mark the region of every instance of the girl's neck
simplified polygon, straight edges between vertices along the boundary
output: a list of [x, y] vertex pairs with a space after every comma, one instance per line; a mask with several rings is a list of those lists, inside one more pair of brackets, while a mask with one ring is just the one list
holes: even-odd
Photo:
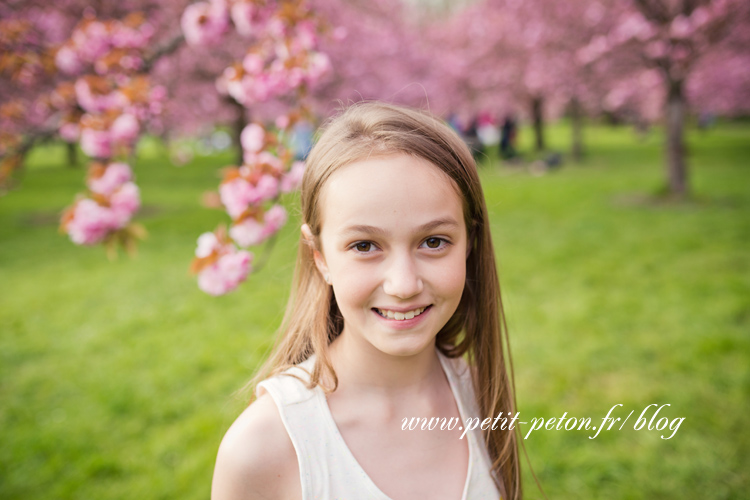
[[418, 353], [410, 356], [394, 356], [381, 351], [371, 344], [349, 335], [344, 331], [329, 345], [329, 354], [339, 382], [339, 389], [362, 391], [384, 395], [395, 395], [423, 390], [433, 385], [443, 373], [434, 343]]

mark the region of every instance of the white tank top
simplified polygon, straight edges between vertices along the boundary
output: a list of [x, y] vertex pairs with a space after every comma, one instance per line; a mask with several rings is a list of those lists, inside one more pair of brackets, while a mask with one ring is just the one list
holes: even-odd
[[[342, 438], [332, 416], [323, 390], [318, 386], [310, 390], [299, 379], [283, 374], [292, 373], [306, 381], [312, 371], [315, 355], [304, 362], [278, 375], [259, 382], [257, 391], [261, 387], [269, 393], [277, 406], [284, 425], [297, 454], [303, 500], [391, 500], [372, 481], [354, 457]], [[473, 431], [467, 432], [469, 451], [469, 468], [461, 500], [497, 500], [501, 496], [491, 476], [491, 462], [478, 427]], [[468, 366], [462, 358], [448, 358], [436, 350], [457, 404], [463, 426], [468, 417], [478, 417], [479, 413]]]

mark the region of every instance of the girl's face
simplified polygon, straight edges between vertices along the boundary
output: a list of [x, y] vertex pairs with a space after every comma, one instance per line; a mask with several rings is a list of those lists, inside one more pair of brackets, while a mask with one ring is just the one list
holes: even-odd
[[456, 311], [464, 289], [467, 252], [467, 234], [461, 198], [452, 180], [434, 165], [423, 159], [403, 154], [364, 160], [339, 168], [326, 182], [319, 199], [322, 221], [319, 252], [315, 252], [316, 265], [323, 274], [327, 273], [344, 320], [343, 334], [366, 349], [373, 348], [393, 356], [410, 356], [433, 346], [435, 336]]

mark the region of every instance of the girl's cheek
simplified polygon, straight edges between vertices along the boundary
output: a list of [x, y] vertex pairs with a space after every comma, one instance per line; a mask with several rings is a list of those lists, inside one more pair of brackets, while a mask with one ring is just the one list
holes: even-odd
[[466, 276], [466, 261], [459, 256], [457, 251], [456, 256], [451, 256], [451, 260], [437, 263], [432, 276], [437, 276], [446, 289], [462, 289], [464, 285]]
[[353, 265], [342, 266], [339, 270], [338, 279], [336, 283], [336, 287], [341, 294], [346, 294], [344, 300], [348, 302], [370, 296], [373, 291], [377, 286], [377, 277], [372, 267]]

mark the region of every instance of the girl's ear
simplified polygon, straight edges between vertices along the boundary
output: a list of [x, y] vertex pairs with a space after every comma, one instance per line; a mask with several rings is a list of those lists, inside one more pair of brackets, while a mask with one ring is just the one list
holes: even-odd
[[315, 264], [322, 276], [327, 276], [329, 272], [324, 257], [317, 247], [314, 237], [308, 225], [306, 223], [301, 226], [301, 232], [312, 252]]

